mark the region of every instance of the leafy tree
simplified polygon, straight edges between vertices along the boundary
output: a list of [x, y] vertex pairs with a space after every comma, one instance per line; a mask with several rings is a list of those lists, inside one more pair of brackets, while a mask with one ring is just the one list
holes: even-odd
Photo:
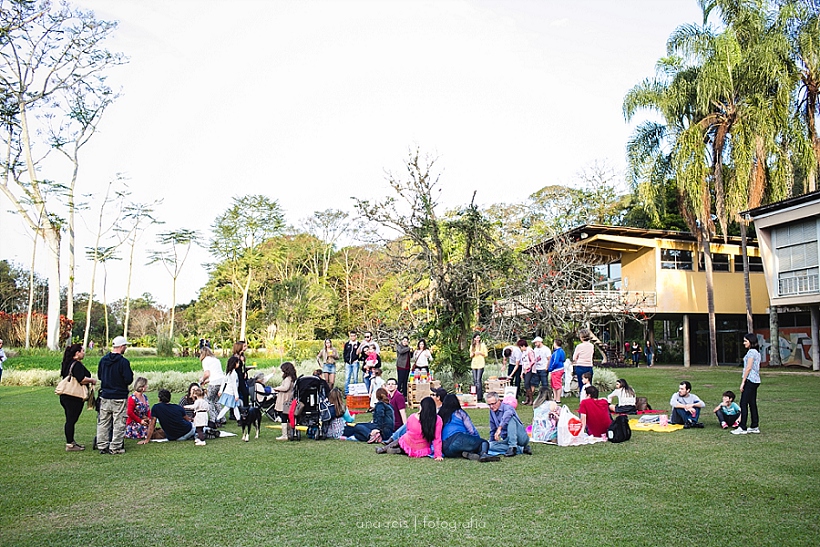
[[476, 323], [476, 313], [480, 301], [486, 298], [492, 280], [497, 274], [505, 273], [511, 253], [496, 240], [493, 225], [474, 203], [475, 195], [469, 204], [442, 216], [438, 204], [439, 176], [435, 171], [435, 158], [422, 157], [418, 150], [411, 150], [405, 163], [406, 174], [400, 177], [388, 172], [387, 180], [395, 195], [380, 201], [354, 199], [362, 218], [397, 235], [405, 244], [395, 247], [399, 251], [395, 257], [405, 271], [414, 273], [418, 279], [427, 278], [437, 307], [437, 316], [428, 331], [438, 340], [439, 352], [437, 362], [459, 374], [467, 370], [467, 346], [472, 328]]
[[230, 268], [230, 283], [234, 290], [241, 294], [241, 305], [239, 339], [246, 340], [246, 334], [249, 292], [257, 269], [260, 265], [259, 245], [281, 232], [284, 225], [284, 218], [278, 202], [261, 195], [248, 195], [241, 197], [234, 197], [232, 205], [213, 222], [212, 229], [212, 236], [209, 247], [212, 255], [227, 262]]
[[[123, 56], [106, 51], [103, 44], [116, 27], [115, 23], [98, 20], [91, 13], [72, 8], [67, 4], [20, 2], [3, 2], [0, 11], [0, 126], [6, 146], [6, 153], [0, 190], [35, 235], [44, 238], [49, 255], [48, 348], [55, 350], [59, 348], [60, 310], [60, 233], [62, 221], [52, 206], [47, 206], [45, 180], [39, 173], [38, 156], [45, 156], [51, 148], [47, 133], [38, 131], [36, 124], [39, 116], [46, 117], [62, 106], [64, 111], [71, 95], [83, 89], [99, 89], [100, 79], [110, 67], [123, 62]], [[38, 145], [44, 145], [44, 150], [38, 153]]]

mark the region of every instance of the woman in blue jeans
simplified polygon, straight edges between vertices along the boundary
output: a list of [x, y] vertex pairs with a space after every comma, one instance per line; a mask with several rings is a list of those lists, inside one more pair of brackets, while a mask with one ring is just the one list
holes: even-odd
[[380, 434], [380, 438], [376, 442], [389, 439], [394, 430], [394, 416], [393, 409], [389, 404], [389, 395], [386, 389], [380, 387], [376, 392], [376, 396], [378, 400], [372, 412], [372, 422], [366, 423], [360, 423], [353, 426], [345, 426], [344, 431], [344, 437], [350, 440], [354, 439], [363, 442], [371, 442], [373, 431], [377, 430]]
[[468, 414], [461, 408], [459, 399], [453, 394], [447, 394], [439, 411], [443, 424], [442, 435], [443, 443], [442, 450], [444, 457], [457, 458], [462, 457], [483, 462], [500, 461], [500, 457], [488, 455], [489, 442], [480, 437]]

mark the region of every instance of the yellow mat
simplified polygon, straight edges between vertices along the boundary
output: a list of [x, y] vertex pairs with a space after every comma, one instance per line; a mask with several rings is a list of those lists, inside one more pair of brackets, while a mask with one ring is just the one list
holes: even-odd
[[658, 423], [639, 423], [639, 419], [630, 419], [629, 422], [630, 428], [634, 431], [646, 431], [667, 432], [671, 432], [683, 429], [683, 425], [677, 424], [669, 424], [665, 426], [662, 426]]

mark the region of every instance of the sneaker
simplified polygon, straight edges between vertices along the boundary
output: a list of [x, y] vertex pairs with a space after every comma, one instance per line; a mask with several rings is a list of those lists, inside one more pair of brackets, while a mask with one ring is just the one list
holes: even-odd
[[401, 448], [399, 447], [389, 447], [391, 448], [386, 448], [386, 453], [389, 454], [398, 455], [403, 453]]
[[517, 455], [517, 451], [515, 447], [510, 447], [506, 452], [504, 455], [507, 457], [513, 457]]
[[83, 450], [85, 449], [85, 445], [82, 445], [76, 442], [76, 441], [72, 443], [74, 446], [80, 448], [78, 449]]
[[100, 449], [99, 451], [100, 455], [106, 455], [111, 454], [110, 450], [106, 448], [104, 449]]
[[760, 431], [758, 427], [755, 427], [747, 429], [747, 433], [758, 434], [760, 434]]
[[686, 422], [683, 426], [684, 429], [690, 429], [692, 427], [692, 423], [690, 422]]
[[740, 419], [737, 419], [732, 426], [736, 428], [740, 426]]
[[195, 445], [198, 446], [206, 446], [206, 441], [201, 441], [197, 439], [195, 442]]
[[696, 422], [692, 424], [693, 429], [694, 428], [704, 428], [705, 426], [705, 424], [700, 422]]
[[109, 449], [109, 451], [108, 452], [113, 455], [118, 455], [125, 454], [125, 452], [126, 452], [124, 448], [120, 448], [116, 449]]
[[723, 429], [727, 429], [728, 428], [728, 424], [724, 421], [722, 423], [721, 421], [721, 426]]
[[732, 430], [731, 433], [737, 435], [743, 435], [747, 434], [747, 431], [739, 427], [737, 428]]
[[479, 456], [479, 462], [496, 462], [501, 460], [502, 459], [498, 456], [491, 456], [487, 454], [484, 454]]
[[528, 444], [523, 447], [523, 454], [532, 455], [533, 453], [531, 445]]
[[376, 454], [383, 454], [387, 453], [387, 448], [384, 446], [380, 446], [375, 449]]
[[80, 451], [84, 450], [84, 447], [78, 445], [75, 443], [71, 443], [73, 444], [66, 444], [66, 449], [65, 447], [66, 452], [76, 451]]
[[466, 452], [462, 452], [462, 457], [466, 459], [473, 460], [478, 460], [480, 459], [480, 455], [475, 453], [468, 452], [464, 451]]

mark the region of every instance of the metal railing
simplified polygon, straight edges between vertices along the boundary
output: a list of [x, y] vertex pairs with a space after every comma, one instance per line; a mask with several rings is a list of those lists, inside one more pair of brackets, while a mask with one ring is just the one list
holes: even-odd
[[536, 294], [525, 295], [519, 298], [514, 298], [497, 301], [494, 305], [494, 315], [505, 317], [523, 315], [538, 311], [545, 305], [554, 305], [557, 301], [565, 308], [571, 310], [585, 310], [590, 312], [603, 314], [618, 313], [654, 312], [657, 305], [657, 296], [655, 292], [643, 291], [595, 290], [570, 290], [562, 292], [558, 298], [551, 294], [547, 303]]
[[778, 292], [779, 296], [789, 296], [816, 293], [820, 292], [820, 275], [816, 274], [778, 278]]

